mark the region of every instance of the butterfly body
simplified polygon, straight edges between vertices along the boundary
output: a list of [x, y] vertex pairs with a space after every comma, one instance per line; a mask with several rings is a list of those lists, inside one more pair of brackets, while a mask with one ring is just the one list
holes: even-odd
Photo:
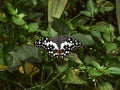
[[50, 38], [42, 38], [38, 40], [34, 43], [36, 47], [40, 47], [45, 49], [51, 57], [56, 58], [60, 58], [58, 57], [64, 58], [65, 57], [72, 51], [78, 47], [81, 47], [81, 43], [77, 40], [72, 38], [66, 37], [54, 37]]

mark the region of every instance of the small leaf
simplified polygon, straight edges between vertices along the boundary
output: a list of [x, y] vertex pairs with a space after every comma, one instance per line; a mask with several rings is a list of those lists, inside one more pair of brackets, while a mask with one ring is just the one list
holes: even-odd
[[37, 4], [37, 0], [31, 0], [34, 6], [38, 5]]
[[49, 31], [46, 31], [42, 30], [41, 32], [42, 36], [47, 37], [49, 37], [48, 32]]
[[30, 23], [29, 25], [28, 23], [28, 28], [29, 32], [33, 32], [37, 31], [39, 26], [38, 23]]
[[7, 22], [7, 18], [5, 13], [0, 10], [0, 21], [5, 22]]
[[109, 1], [105, 1], [100, 7], [100, 11], [103, 12], [109, 12], [113, 10], [114, 8], [114, 4], [113, 3]]
[[116, 43], [112, 43], [106, 42], [104, 44], [108, 54], [109, 53], [111, 52], [111, 51], [116, 49], [117, 48], [117, 44]]
[[91, 12], [87, 11], [81, 11], [80, 13], [86, 16], [91, 17], [91, 15], [92, 17]]
[[13, 22], [18, 25], [22, 25], [26, 24], [25, 20], [21, 18], [13, 17], [12, 18]]
[[111, 67], [107, 69], [111, 72], [109, 73], [113, 74], [120, 75], [120, 68], [116, 67]]
[[98, 39], [99, 40], [101, 40], [102, 39], [101, 34], [99, 31], [91, 31], [91, 35], [92, 35]]
[[91, 18], [93, 16], [96, 9], [96, 5], [94, 1], [92, 0], [88, 0], [87, 5], [87, 9], [91, 14]]
[[6, 4], [10, 14], [15, 15], [13, 16], [17, 15], [18, 11], [17, 9], [14, 9], [13, 5], [11, 3], [7, 2]]
[[98, 84], [98, 89], [101, 90], [113, 90], [113, 88], [111, 84], [107, 82], [102, 83]]
[[96, 69], [97, 68], [90, 67], [88, 71], [89, 75], [92, 76], [101, 76], [103, 74]]
[[49, 27], [47, 30], [48, 31], [41, 31], [42, 36], [47, 37], [56, 37], [58, 34], [55, 30]]

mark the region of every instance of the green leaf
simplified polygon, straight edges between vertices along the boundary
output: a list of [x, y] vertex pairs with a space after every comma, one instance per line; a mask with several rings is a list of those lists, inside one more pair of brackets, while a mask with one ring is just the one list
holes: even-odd
[[93, 25], [93, 30], [95, 30], [105, 33], [113, 33], [114, 31], [114, 27], [110, 24], [107, 23], [103, 21], [99, 22], [98, 21], [94, 27]]
[[114, 4], [113, 3], [109, 1], [105, 1], [101, 6], [100, 4], [100, 8], [99, 8], [101, 12], [109, 12], [113, 10], [114, 8]]
[[106, 41], [111, 42], [115, 39], [115, 37], [114, 33], [103, 33], [103, 37]]
[[91, 15], [92, 17], [91, 12], [87, 11], [81, 11], [80, 13], [86, 16], [91, 17]]
[[120, 36], [119, 37], [118, 35], [117, 40], [120, 41]]
[[70, 30], [67, 24], [61, 20], [56, 18], [54, 18], [54, 20], [51, 25], [52, 28], [57, 31], [60, 36], [68, 36], [70, 32]]
[[111, 67], [107, 69], [111, 72], [109, 73], [113, 74], [120, 75], [120, 68], [116, 67]]
[[102, 72], [99, 72], [96, 68], [90, 67], [88, 71], [89, 75], [92, 76], [101, 76], [102, 74]]
[[59, 34], [52, 28], [48, 28], [48, 31], [47, 29], [49, 37], [55, 37]]
[[67, 71], [64, 79], [63, 82], [67, 84], [87, 84], [87, 82], [81, 79], [79, 78], [81, 77], [78, 77], [77, 73], [78, 75], [79, 71], [72, 69], [74, 70], [69, 70]]
[[87, 10], [91, 13], [91, 17], [93, 17], [95, 11], [96, 13], [95, 9], [96, 11], [96, 5], [94, 1], [92, 0], [88, 0], [87, 5]]
[[10, 14], [15, 15], [13, 16], [17, 15], [18, 11], [17, 9], [14, 9], [13, 5], [11, 3], [7, 2], [6, 5]]
[[101, 90], [113, 90], [113, 88], [111, 84], [107, 82], [102, 83], [98, 84], [98, 89]]
[[90, 31], [90, 26], [84, 25], [79, 25], [80, 29], [84, 31]]
[[102, 39], [101, 34], [99, 31], [91, 31], [91, 35], [95, 37], [99, 40], [101, 40]]
[[38, 5], [37, 4], [37, 0], [31, 0], [34, 6]]
[[67, 68], [68, 70], [68, 62], [63, 61], [59, 61], [59, 63], [56, 63], [56, 67], [58, 72], [61, 73], [65, 71]]
[[[81, 25], [84, 26], [85, 26], [85, 25], [90, 19], [90, 18], [83, 16], [79, 17], [78, 17], [74, 19], [70, 22], [68, 23], [72, 23], [72, 24], [75, 28], [75, 29], [79, 27], [81, 27]], [[90, 31], [90, 28], [89, 29]]]
[[56, 37], [58, 34], [54, 29], [49, 27], [47, 30], [48, 31], [41, 31], [42, 36], [47, 37]]
[[38, 23], [30, 23], [29, 22], [28, 27], [29, 32], [33, 32], [37, 31], [39, 26]]
[[12, 68], [18, 67], [21, 63], [23, 61], [29, 60], [27, 61], [32, 62], [38, 62], [40, 58], [38, 54], [38, 49], [37, 49], [34, 47], [30, 45], [25, 45], [21, 47], [20, 47], [15, 51], [8, 52], [10, 53], [8, 55], [6, 61], [9, 67]]
[[86, 64], [89, 65], [89, 64], [92, 65], [97, 68], [100, 69], [100, 64], [97, 62], [95, 57], [93, 56], [86, 56], [85, 59]]
[[16, 17], [12, 17], [13, 22], [17, 25], [22, 25], [26, 24], [25, 20], [21, 18]]
[[113, 50], [117, 49], [117, 44], [115, 43], [105, 42], [104, 45], [107, 51], [107, 54], [111, 52]]
[[0, 21], [3, 22], [7, 22], [7, 18], [5, 13], [4, 12], [0, 10]]
[[52, 17], [58, 18], [58, 20], [61, 16], [63, 12], [68, 1], [69, 0], [49, 0], [48, 7], [48, 21], [50, 25], [53, 20]]
[[93, 37], [92, 39], [91, 35], [87, 34], [82, 34], [78, 33], [71, 36], [72, 37], [80, 41], [82, 44], [83, 45], [89, 46], [93, 44], [94, 42]]

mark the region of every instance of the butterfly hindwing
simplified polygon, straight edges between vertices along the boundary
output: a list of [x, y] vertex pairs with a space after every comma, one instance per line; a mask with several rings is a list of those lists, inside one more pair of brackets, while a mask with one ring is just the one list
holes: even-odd
[[81, 47], [81, 43], [77, 40], [72, 38], [66, 38], [66, 40], [65, 41], [61, 43], [61, 48], [59, 48], [63, 51], [65, 51], [60, 55], [63, 57], [67, 56], [68, 54], [74, 50], [79, 47]]
[[65, 57], [71, 52], [78, 47], [81, 47], [81, 43], [77, 40], [72, 38], [66, 37], [55, 37], [51, 38], [42, 38], [36, 41], [35, 44], [36, 47], [40, 47], [45, 49], [51, 57], [56, 58], [60, 58], [58, 57], [64, 58]]

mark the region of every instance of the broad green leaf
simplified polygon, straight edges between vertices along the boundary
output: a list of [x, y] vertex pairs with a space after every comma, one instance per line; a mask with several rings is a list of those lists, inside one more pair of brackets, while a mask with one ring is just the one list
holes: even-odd
[[54, 18], [54, 20], [51, 25], [52, 28], [58, 32], [59, 36], [69, 36], [70, 30], [67, 24], [61, 20], [56, 18]]
[[80, 41], [82, 44], [83, 45], [89, 46], [93, 44], [94, 42], [93, 37], [92, 39], [91, 35], [87, 34], [82, 34], [78, 33], [71, 36], [72, 37]]
[[81, 79], [80, 80], [80, 76], [79, 78], [77, 74], [79, 74], [79, 71], [77, 70], [72, 69], [74, 70], [69, 70], [67, 71], [65, 76], [63, 80], [63, 83], [70, 84], [87, 84], [87, 82]]
[[120, 68], [116, 67], [111, 67], [107, 69], [111, 72], [109, 73], [113, 74], [120, 75]]
[[89, 75], [92, 76], [101, 76], [102, 74], [102, 72], [99, 72], [96, 68], [90, 67], [88, 71]]
[[58, 18], [58, 20], [61, 16], [63, 12], [68, 1], [69, 0], [49, 0], [48, 5], [48, 21], [50, 25], [53, 20], [52, 17]]
[[29, 23], [28, 26], [28, 30], [29, 32], [33, 32], [37, 31], [39, 26], [38, 23]]
[[21, 47], [20, 47], [15, 51], [13, 51], [9, 52], [9, 53], [6, 60], [7, 64], [10, 68], [14, 68], [19, 66], [20, 65], [22, 61], [27, 61], [28, 60], [30, 62], [38, 62], [40, 58], [40, 56], [38, 54], [38, 49], [37, 49], [34, 47], [30, 45], [25, 45]]
[[117, 49], [117, 44], [115, 43], [105, 42], [104, 45], [107, 51], [107, 53], [109, 53], [113, 50]]
[[99, 22], [98, 21], [94, 27], [93, 25], [93, 30], [95, 30], [105, 33], [113, 33], [114, 31], [114, 27], [110, 24], [107, 23], [103, 21]]
[[12, 17], [13, 22], [17, 25], [22, 25], [26, 24], [25, 20], [21, 18], [16, 17]]
[[85, 59], [86, 64], [89, 65], [89, 64], [92, 65], [97, 68], [100, 69], [100, 64], [99, 64], [94, 56], [86, 56]]
[[113, 90], [113, 88], [111, 84], [107, 82], [103, 82], [105, 83], [99, 83], [98, 85], [98, 89], [101, 90]]

